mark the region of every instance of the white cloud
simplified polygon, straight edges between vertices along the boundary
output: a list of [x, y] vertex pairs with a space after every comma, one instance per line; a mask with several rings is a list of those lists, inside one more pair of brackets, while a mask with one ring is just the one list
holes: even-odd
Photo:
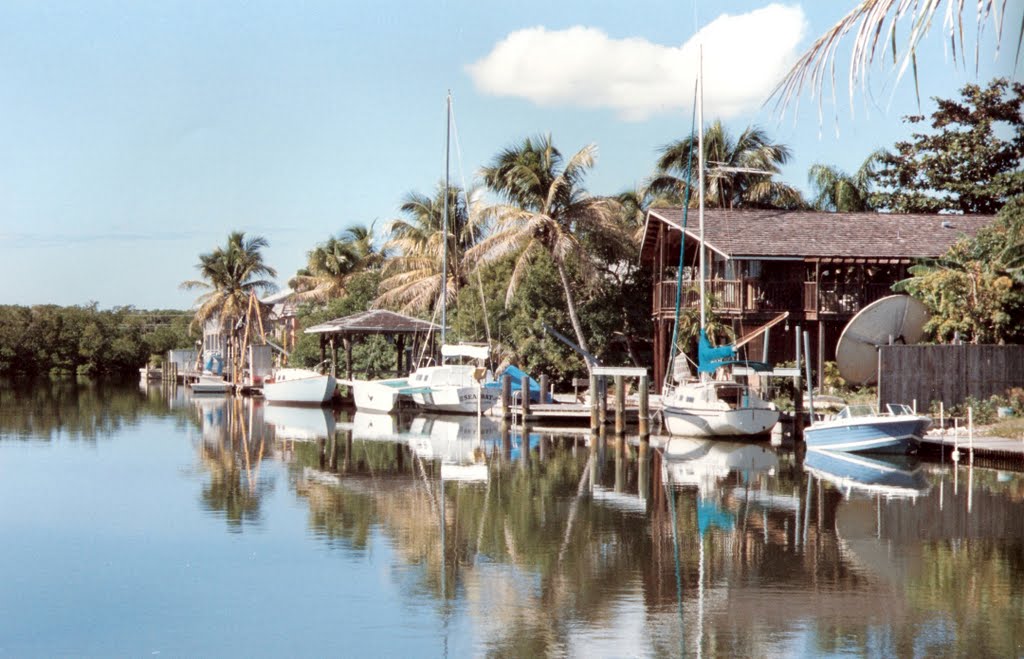
[[698, 48], [703, 44], [705, 116], [730, 117], [758, 107], [794, 62], [808, 23], [801, 8], [775, 4], [737, 16], [722, 14], [681, 46], [663, 46], [638, 38], [612, 39], [599, 29], [580, 26], [554, 31], [539, 26], [514, 32], [495, 45], [489, 54], [466, 68], [478, 89], [486, 94], [524, 98], [542, 106], [569, 106], [612, 109], [625, 120], [636, 121], [691, 106], [698, 63]]

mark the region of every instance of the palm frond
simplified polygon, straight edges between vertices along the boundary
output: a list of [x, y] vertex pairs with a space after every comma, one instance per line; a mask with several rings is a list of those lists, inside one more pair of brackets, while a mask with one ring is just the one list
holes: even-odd
[[[865, 86], [872, 61], [879, 55], [884, 55], [887, 47], [892, 47], [893, 67], [898, 67], [897, 81], [913, 66], [915, 91], [920, 96], [916, 72], [916, 53], [920, 42], [930, 30], [942, 0], [862, 0], [859, 4], [816, 40], [797, 61], [768, 97], [766, 104], [774, 100], [775, 110], [782, 112], [795, 103], [803, 89], [809, 87], [813, 97], [817, 97], [820, 119], [825, 84], [830, 81], [833, 94], [837, 86], [835, 68], [837, 47], [847, 34], [855, 30], [851, 53], [848, 80], [848, 93], [852, 104], [857, 85]], [[949, 0], [943, 28], [952, 45], [952, 63], [966, 62], [964, 43], [964, 0]], [[982, 28], [991, 19], [995, 26], [997, 54], [1002, 34], [1002, 20], [1006, 12], [1007, 0], [977, 0], [977, 40], [974, 59], [978, 62]], [[900, 56], [897, 40], [897, 24], [909, 17], [909, 32]], [[1019, 32], [1015, 62], [1019, 59], [1021, 45], [1024, 41], [1024, 21]], [[960, 44], [959, 55], [956, 46], [958, 36]]]

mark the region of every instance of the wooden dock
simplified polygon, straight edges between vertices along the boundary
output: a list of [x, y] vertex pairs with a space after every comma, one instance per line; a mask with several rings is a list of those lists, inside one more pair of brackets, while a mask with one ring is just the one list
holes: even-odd
[[973, 439], [963, 429], [957, 434], [947, 429], [945, 432], [930, 432], [922, 438], [921, 452], [940, 452], [951, 455], [954, 449], [959, 450], [959, 461], [965, 464], [971, 460], [972, 452], [975, 459], [981, 459], [989, 463], [998, 463], [1010, 466], [1015, 465], [1019, 468], [1024, 467], [1024, 440], [975, 434]]

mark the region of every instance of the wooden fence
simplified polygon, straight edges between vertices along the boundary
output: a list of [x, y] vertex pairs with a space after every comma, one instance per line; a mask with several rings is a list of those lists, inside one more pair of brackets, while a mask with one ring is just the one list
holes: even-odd
[[1004, 395], [1007, 389], [1024, 386], [1024, 345], [894, 345], [880, 347], [879, 352], [879, 402], [883, 406], [888, 403], [910, 403], [916, 399], [919, 411], [926, 411], [932, 401], [942, 401], [947, 408], [961, 403], [969, 396], [981, 400], [996, 395]]

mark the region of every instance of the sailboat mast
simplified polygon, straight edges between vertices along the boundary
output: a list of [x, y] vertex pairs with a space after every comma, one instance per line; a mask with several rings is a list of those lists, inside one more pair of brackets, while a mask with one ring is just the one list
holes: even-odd
[[[446, 98], [445, 163], [444, 195], [443, 210], [442, 233], [443, 240], [441, 284], [441, 344], [446, 345], [446, 321], [447, 273], [448, 231], [449, 207], [449, 185], [450, 151], [451, 100], [450, 90]], [[444, 357], [442, 352], [441, 362], [444, 363]]]
[[703, 95], [702, 64], [703, 58], [701, 46], [699, 58], [698, 83], [698, 106], [697, 110], [698, 134], [698, 191], [699, 209], [698, 213], [699, 223], [699, 293], [700, 315], [700, 327], [703, 331], [706, 325], [705, 296], [705, 257], [704, 234], [704, 206], [705, 174], [704, 151]]

